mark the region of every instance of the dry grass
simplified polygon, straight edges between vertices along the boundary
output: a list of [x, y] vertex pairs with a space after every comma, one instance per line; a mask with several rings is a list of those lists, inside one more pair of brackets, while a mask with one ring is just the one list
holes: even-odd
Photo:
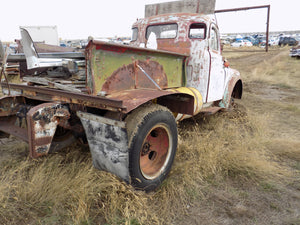
[[[244, 53], [230, 53], [233, 67], [237, 67], [245, 76], [246, 86], [244, 99], [238, 102], [237, 106], [233, 111], [220, 113], [207, 117], [199, 116], [179, 123], [179, 145], [175, 163], [169, 176], [158, 191], [147, 194], [134, 190], [111, 174], [93, 169], [89, 152], [75, 145], [68, 148], [60, 153], [36, 160], [26, 158], [27, 146], [19, 142], [2, 143], [0, 157], [0, 224], [272, 224], [300, 224], [300, 192], [300, 158], [298, 134], [296, 128], [299, 121], [299, 102], [294, 95], [299, 87], [300, 77], [297, 62], [287, 56], [287, 48], [267, 54], [251, 52]], [[275, 86], [286, 95], [286, 101], [282, 102], [276, 99], [280, 94], [264, 97], [269, 88], [263, 92], [261, 87]], [[290, 117], [283, 122], [278, 116], [283, 113]], [[287, 79], [277, 80], [286, 72]], [[285, 133], [278, 133], [281, 129]]]
[[255, 46], [254, 50], [260, 50], [260, 52], [252, 52], [242, 48], [232, 52], [232, 48], [226, 48], [224, 54], [226, 58], [230, 58], [237, 62], [232, 65], [232, 67], [244, 72], [242, 77], [249, 82], [261, 82], [274, 85], [285, 88], [298, 88], [299, 90], [300, 84], [299, 77], [300, 65], [297, 61], [297, 59], [289, 57], [289, 51], [290, 47], [287, 46], [283, 48], [274, 47], [267, 53]]
[[[37, 160], [25, 159], [20, 156], [15, 159], [11, 158], [6, 161], [1, 169], [0, 200], [0, 218], [5, 224], [18, 223], [56, 224], [60, 223], [91, 224], [103, 218], [110, 224], [130, 224], [136, 222], [142, 224], [153, 224], [163, 222], [169, 223], [174, 218], [185, 213], [187, 209], [182, 205], [188, 205], [193, 199], [204, 198], [202, 187], [213, 181], [215, 177], [228, 177], [256, 180], [260, 177], [282, 173], [288, 176], [288, 171], [278, 170], [276, 163], [268, 160], [269, 154], [260, 146], [263, 135], [256, 122], [251, 121], [245, 113], [238, 112], [234, 116], [230, 113], [223, 115], [219, 114], [210, 118], [198, 118], [181, 123], [180, 131], [180, 143], [176, 162], [169, 178], [157, 192], [150, 194], [135, 191], [130, 187], [121, 182], [112, 175], [104, 172], [100, 172], [92, 168], [89, 153], [69, 149], [63, 154], [59, 154]], [[196, 144], [195, 140], [200, 140]]]

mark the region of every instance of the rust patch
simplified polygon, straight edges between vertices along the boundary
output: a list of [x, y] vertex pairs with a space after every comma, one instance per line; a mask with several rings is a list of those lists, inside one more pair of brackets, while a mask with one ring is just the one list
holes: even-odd
[[[102, 90], [109, 94], [122, 91], [122, 90], [126, 90], [142, 88], [157, 89], [157, 88], [142, 71], [134, 67], [136, 66], [133, 63], [126, 66], [125, 65], [117, 70], [107, 79], [102, 88]], [[162, 66], [158, 62], [147, 60], [149, 61], [141, 61], [139, 60], [135, 62], [163, 89], [168, 86], [168, 82], [166, 74]]]
[[29, 144], [30, 156], [34, 158], [47, 154], [50, 148], [51, 143], [56, 130], [56, 128], [59, 122], [59, 118], [63, 118], [63, 120], [67, 120], [70, 116], [68, 108], [58, 103], [45, 103], [31, 108], [27, 115], [28, 139]]
[[[187, 94], [181, 93], [175, 93], [172, 91], [163, 90], [143, 89], [136, 89], [132, 90], [127, 90], [109, 95], [108, 98], [114, 98], [119, 99], [123, 101], [123, 105], [126, 109], [126, 113], [128, 113], [134, 109], [147, 102], [157, 99], [158, 102], [168, 107], [173, 103], [177, 105], [182, 104], [181, 106], [172, 106], [172, 110], [180, 112], [191, 113], [193, 110], [193, 100], [194, 102], [193, 96]], [[165, 96], [167, 98], [161, 98]]]
[[20, 105], [24, 102], [24, 98], [20, 96], [15, 96], [13, 97], [7, 96], [3, 97], [0, 97], [0, 117], [5, 116], [15, 115], [19, 110], [20, 109]]

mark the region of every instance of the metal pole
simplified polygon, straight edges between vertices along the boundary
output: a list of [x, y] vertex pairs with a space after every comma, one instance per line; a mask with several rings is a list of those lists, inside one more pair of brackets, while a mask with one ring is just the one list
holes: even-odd
[[268, 9], [267, 14], [267, 20], [266, 35], [266, 52], [268, 52], [268, 48], [269, 44], [268, 45], [269, 37], [269, 25], [270, 11], [270, 5], [268, 5], [267, 8]]
[[219, 10], [215, 10], [215, 13], [232, 12], [235, 11], [240, 11], [253, 9], [266, 8], [270, 6], [271, 5], [263, 5], [261, 6], [257, 6], [247, 7], [237, 8], [227, 9]]
[[234, 12], [232, 11], [241, 11], [253, 9], [266, 8], [268, 9], [267, 14], [267, 20], [266, 37], [266, 48], [265, 46], [266, 52], [268, 52], [268, 48], [269, 32], [269, 25], [270, 9], [270, 5], [263, 5], [261, 6], [257, 6], [247, 7], [237, 8], [227, 9], [219, 10], [215, 10], [215, 13]]

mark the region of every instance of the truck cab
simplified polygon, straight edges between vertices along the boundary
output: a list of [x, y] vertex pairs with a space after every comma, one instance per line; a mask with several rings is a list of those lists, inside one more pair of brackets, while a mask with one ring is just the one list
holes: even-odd
[[147, 47], [151, 33], [156, 37], [156, 45], [158, 50], [162, 50], [184, 54], [188, 55], [185, 65], [185, 77], [183, 86], [195, 88], [199, 92], [202, 97], [203, 106], [217, 106], [216, 103], [218, 101], [220, 107], [227, 107], [229, 103], [228, 99], [224, 99], [224, 97], [229, 98], [232, 96], [226, 96], [226, 90], [228, 89], [229, 81], [234, 78], [235, 85], [238, 81], [238, 86], [235, 91], [236, 96], [241, 97], [242, 85], [239, 72], [224, 65], [224, 60], [222, 56], [222, 50], [220, 40], [220, 35], [216, 19], [214, 14], [207, 15], [194, 13], [169, 13], [171, 14], [157, 15], [142, 19], [135, 22], [132, 27], [132, 39], [131, 46]]

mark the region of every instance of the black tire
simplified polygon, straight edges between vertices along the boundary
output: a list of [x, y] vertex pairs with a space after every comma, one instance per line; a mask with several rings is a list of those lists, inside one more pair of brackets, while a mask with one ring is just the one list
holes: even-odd
[[143, 106], [132, 113], [126, 118], [129, 144], [129, 164], [130, 182], [136, 189], [140, 189], [148, 192], [156, 189], [166, 177], [170, 171], [175, 157], [177, 146], [177, 140], [178, 136], [177, 131], [177, 125], [174, 116], [167, 108], [159, 105], [151, 105]]
[[0, 138], [9, 138], [10, 135], [6, 133], [0, 131]]

